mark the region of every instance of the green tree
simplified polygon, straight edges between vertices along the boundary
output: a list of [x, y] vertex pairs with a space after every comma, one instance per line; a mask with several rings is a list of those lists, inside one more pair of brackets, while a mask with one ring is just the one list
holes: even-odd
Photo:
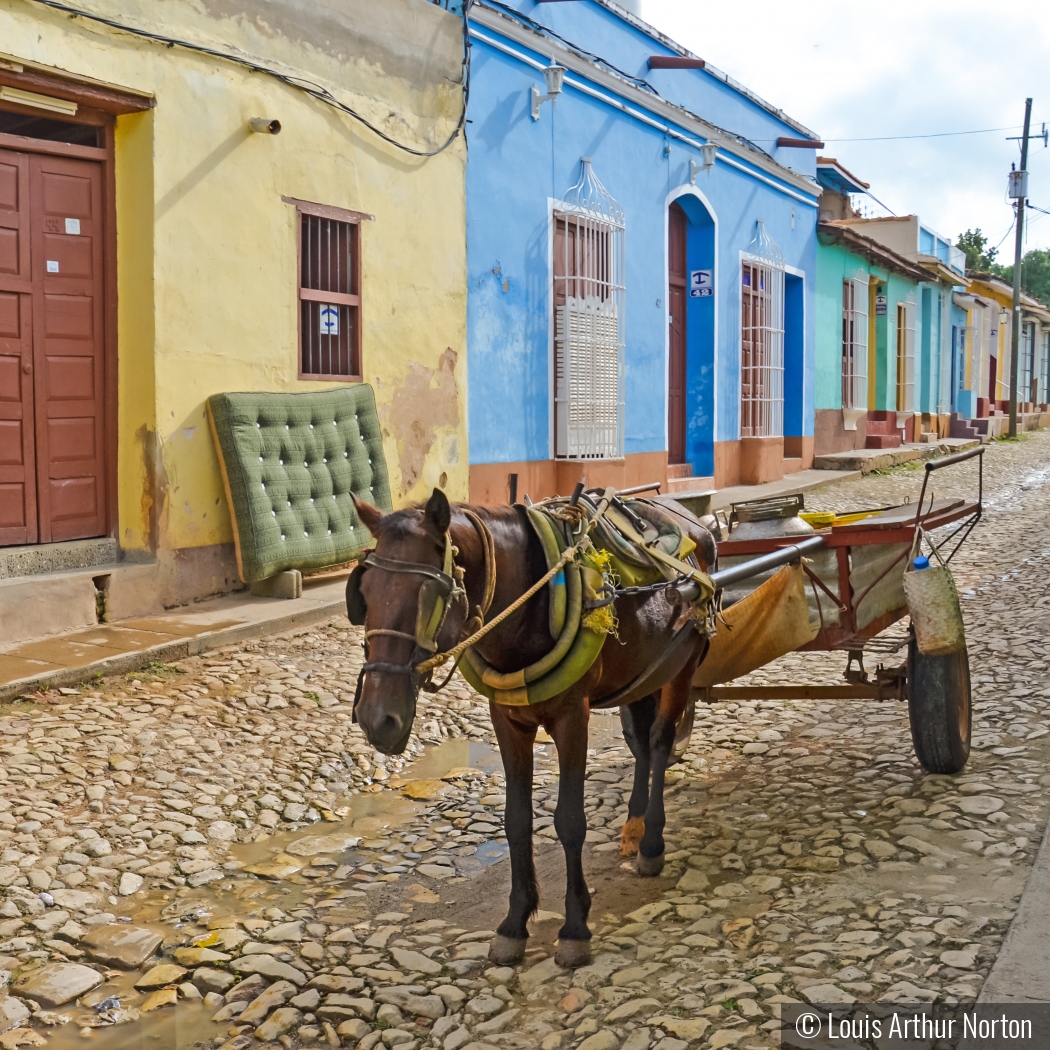
[[[1045, 304], [1050, 304], [1050, 249], [1034, 249], [1027, 252], [1022, 259], [1021, 284], [1025, 292], [1039, 299]], [[1013, 266], [1000, 266], [996, 265], [997, 275], [1009, 284], [1013, 284]]]
[[978, 227], [973, 230], [968, 229], [965, 233], [960, 234], [956, 246], [966, 254], [966, 269], [984, 272], [993, 272], [996, 268], [995, 259], [998, 253], [998, 248], [988, 248], [988, 239]]

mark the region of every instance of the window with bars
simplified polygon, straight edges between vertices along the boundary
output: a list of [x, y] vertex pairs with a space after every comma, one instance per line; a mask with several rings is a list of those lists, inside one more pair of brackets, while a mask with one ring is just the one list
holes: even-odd
[[1039, 386], [1036, 399], [1039, 404], [1046, 404], [1050, 399], [1050, 332], [1042, 332], [1042, 351], [1040, 357], [1040, 371]]
[[1036, 327], [1034, 323], [1029, 322], [1025, 324], [1022, 330], [1022, 344], [1020, 358], [1020, 375], [1018, 387], [1018, 400], [1024, 402], [1037, 400], [1033, 384], [1035, 357]]
[[299, 376], [305, 379], [361, 379], [360, 217], [357, 213], [296, 201], [299, 223]]
[[911, 303], [897, 303], [896, 359], [896, 410], [902, 412], [910, 412], [914, 410], [915, 364], [915, 306]]
[[784, 307], [785, 273], [783, 255], [766, 233], [763, 222], [759, 221], [756, 235], [742, 261], [741, 305], [742, 309], [741, 350], [741, 437], [777, 437], [783, 435], [784, 404]]
[[843, 280], [842, 329], [842, 408], [867, 408], [867, 397], [868, 334], [869, 318], [868, 309], [869, 287], [867, 274], [863, 276]]
[[581, 178], [554, 210], [553, 225], [554, 435], [556, 457], [570, 459], [607, 459], [623, 457], [623, 352], [623, 237], [624, 227], [622, 211], [591, 171], [589, 159], [584, 158]]

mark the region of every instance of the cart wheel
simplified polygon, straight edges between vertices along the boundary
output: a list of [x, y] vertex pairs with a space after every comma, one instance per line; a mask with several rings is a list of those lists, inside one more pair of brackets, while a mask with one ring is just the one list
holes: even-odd
[[971, 722], [971, 699], [970, 676], [967, 650], [940, 656], [922, 655], [912, 635], [908, 652], [908, 698], [910, 723], [915, 753], [921, 765], [929, 773], [954, 774], [963, 770], [970, 752]]

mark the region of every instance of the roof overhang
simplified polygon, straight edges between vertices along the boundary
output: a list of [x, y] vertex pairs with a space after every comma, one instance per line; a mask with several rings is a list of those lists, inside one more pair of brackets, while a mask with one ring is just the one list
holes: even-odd
[[[737, 81], [705, 60], [701, 60], [707, 73], [767, 112], [808, 139], [813, 140], [820, 139], [817, 134]], [[651, 38], [684, 58], [696, 59], [699, 58], [672, 38], [662, 32], [614, 0], [595, 0], [595, 2], [642, 31]]]
[[[780, 164], [767, 154], [740, 141], [691, 111], [645, 91], [630, 81], [586, 59], [570, 48], [532, 29], [505, 13], [486, 6], [481, 0], [471, 7], [471, 35], [492, 47], [487, 35], [476, 33], [476, 26], [485, 27], [544, 57], [541, 69], [552, 59], [569, 70], [564, 83], [605, 100], [628, 115], [655, 125], [653, 117], [693, 133], [718, 146], [717, 159], [813, 207], [817, 205], [822, 189], [816, 181]], [[703, 145], [670, 128], [670, 135], [698, 148]], [[589, 81], [599, 90], [587, 91], [587, 85], [573, 84], [572, 74]], [[517, 52], [518, 58], [531, 65], [537, 60]], [[638, 20], [640, 28], [648, 29], [645, 23]], [[514, 51], [504, 48], [504, 52], [514, 55]]]
[[865, 257], [868, 261], [919, 283], [929, 281], [930, 275], [926, 270], [871, 238], [858, 232], [850, 226], [836, 221], [819, 221], [818, 226], [818, 238], [824, 243], [836, 243], [852, 251]]
[[991, 294], [998, 294], [1012, 299], [1013, 289], [1011, 285], [991, 274], [978, 271], [973, 271], [968, 274], [970, 284], [977, 283], [984, 286]]
[[916, 260], [919, 266], [926, 270], [938, 280], [944, 283], [954, 285], [966, 285], [967, 280], [964, 276], [959, 274], [936, 256], [920, 255]]
[[834, 158], [821, 157], [816, 157], [817, 172], [817, 179], [820, 184], [841, 194], [864, 193], [870, 188], [870, 184], [864, 182], [851, 173]]

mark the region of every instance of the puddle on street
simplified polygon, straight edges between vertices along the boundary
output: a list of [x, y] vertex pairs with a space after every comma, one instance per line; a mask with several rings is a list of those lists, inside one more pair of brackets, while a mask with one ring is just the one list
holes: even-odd
[[440, 778], [455, 768], [464, 767], [480, 768], [486, 771], [503, 773], [503, 765], [498, 749], [484, 743], [462, 739], [453, 739], [428, 748], [416, 759], [405, 768], [401, 775], [402, 780], [434, 778]]
[[[243, 916], [276, 906], [286, 913], [302, 906], [324, 908], [329, 920], [358, 921], [374, 911], [367, 901], [372, 892], [390, 884], [380, 872], [411, 879], [414, 865], [451, 857], [457, 876], [469, 878], [508, 856], [508, 846], [498, 826], [489, 833], [468, 835], [465, 843], [447, 838], [443, 813], [503, 792], [503, 765], [497, 748], [483, 742], [458, 739], [431, 746], [382, 786], [340, 798], [322, 821], [265, 836], [257, 842], [231, 844], [227, 857], [230, 880], [125, 900], [119, 910], [124, 922], [166, 930], [163, 951], [186, 943], [205, 932], [210, 921]], [[94, 992], [56, 1011], [71, 1020], [52, 1029], [47, 1044], [50, 1050], [155, 1050], [189, 1050], [212, 1045], [222, 1028], [210, 1020], [216, 1009], [180, 995], [177, 1006], [139, 1013], [150, 993], [133, 988], [143, 971], [108, 971], [107, 981]], [[597, 711], [591, 721], [589, 742], [592, 756], [621, 746], [629, 759], [616, 716]], [[537, 771], [557, 772], [557, 756], [551, 739], [541, 732], [534, 749]], [[400, 790], [411, 782], [434, 784], [434, 797], [416, 801]], [[99, 1012], [97, 1006], [110, 997], [120, 1000], [113, 1014]], [[446, 798], [440, 780], [454, 772]], [[114, 1016], [120, 1023], [104, 1025], [106, 1016]], [[477, 813], [471, 819], [484, 824], [485, 815]], [[366, 872], [369, 881], [354, 881]]]

